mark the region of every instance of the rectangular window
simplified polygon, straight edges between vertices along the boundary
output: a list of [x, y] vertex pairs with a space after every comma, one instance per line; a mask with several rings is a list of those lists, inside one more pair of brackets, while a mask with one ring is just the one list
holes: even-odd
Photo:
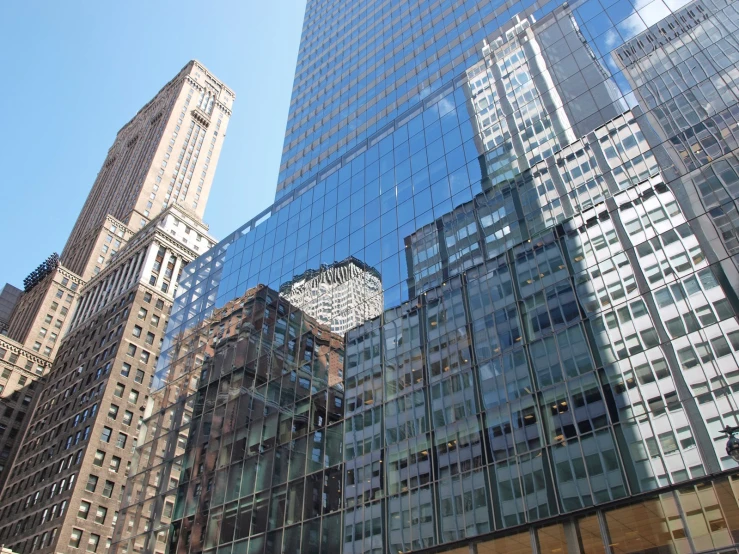
[[79, 547], [82, 535], [82, 530], [73, 528], [71, 532], [70, 537], [69, 546], [73, 548], [77, 548]]
[[125, 410], [122, 420], [123, 424], [128, 425], [130, 425], [132, 421], [133, 416], [132, 412], [127, 410], [126, 412]]
[[107, 498], [111, 498], [113, 493], [114, 487], [114, 482], [107, 480], [106, 479], [104, 488], [102, 492], [102, 495]]
[[138, 401], [139, 395], [138, 391], [134, 390], [131, 390], [129, 394], [129, 402], [134, 403], [134, 404]]
[[136, 372], [135, 378], [134, 379], [136, 383], [142, 383], [144, 378], [145, 374], [143, 370], [138, 369]]
[[94, 475], [89, 475], [88, 478], [85, 489], [88, 492], [95, 492], [98, 481], [98, 477]]
[[130, 374], [131, 366], [131, 365], [127, 363], [123, 363], [122, 366], [121, 371], [121, 375], [125, 377], [126, 377]]
[[111, 435], [112, 433], [112, 429], [106, 426], [103, 430], [101, 434], [101, 441], [106, 443], [110, 442]]
[[81, 501], [80, 504], [79, 510], [77, 516], [78, 517], [86, 520], [88, 516], [91, 504], [89, 502], [85, 501]]
[[121, 458], [116, 456], [113, 456], [111, 460], [110, 466], [109, 469], [117, 473], [119, 470], [121, 462]]
[[104, 524], [107, 516], [107, 508], [103, 507], [98, 507], [96, 513], [95, 522], [99, 524]]
[[114, 420], [116, 419], [118, 414], [119, 408], [120, 407], [114, 404], [111, 404], [110, 409], [109, 407], [108, 417]]
[[105, 457], [105, 452], [98, 450], [97, 450], [94, 456], [93, 465], [100, 467], [103, 465]]
[[97, 552], [98, 544], [99, 546], [100, 537], [99, 535], [91, 533], [89, 538], [88, 540], [87, 551], [90, 552]]
[[119, 432], [116, 444], [117, 447], [121, 448], [125, 448], [128, 436], [124, 433]]

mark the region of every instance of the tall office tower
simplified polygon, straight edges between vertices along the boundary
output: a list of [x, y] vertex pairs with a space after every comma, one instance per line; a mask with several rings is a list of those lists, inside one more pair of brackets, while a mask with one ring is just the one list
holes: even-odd
[[[110, 540], [142, 415], [179, 273], [188, 262], [214, 244], [197, 214], [174, 204], [155, 217], [132, 237], [107, 266], [81, 289], [76, 309], [70, 319], [70, 326], [46, 379], [0, 501], [0, 542], [11, 545], [16, 552], [74, 552], [77, 548], [104, 553]], [[112, 237], [122, 229], [111, 225], [105, 231]]]
[[191, 61], [118, 132], [78, 218], [61, 256], [61, 262], [86, 281], [98, 273], [117, 248], [105, 242], [107, 237], [106, 216], [115, 218], [135, 233], [169, 205], [180, 204], [202, 219], [230, 116], [235, 94], [197, 61]]
[[[728, 0], [681, 2], [399, 2], [308, 2], [275, 203], [186, 268], [172, 313], [114, 539], [116, 552], [212, 553], [359, 552], [735, 552], [739, 541], [739, 481], [721, 428], [739, 424], [739, 281], [734, 264], [739, 41], [739, 4]], [[217, 370], [204, 370], [198, 358], [210, 338], [223, 336], [219, 312], [252, 290], [273, 290], [352, 258], [381, 274], [383, 313], [347, 330], [333, 352], [343, 357], [342, 382], [332, 387], [314, 373], [314, 363], [333, 354], [300, 351], [302, 363], [269, 374], [274, 350], [303, 340], [276, 304], [263, 312], [279, 320], [240, 339], [254, 349], [252, 357], [224, 356]], [[292, 401], [295, 382], [302, 391], [301, 414], [324, 416], [325, 397], [342, 391], [341, 417], [307, 429], [286, 415], [282, 427], [282, 392]], [[232, 386], [242, 375], [262, 375], [263, 381]], [[341, 475], [340, 501], [336, 501], [335, 476]], [[341, 457], [335, 457], [337, 434], [342, 437]]]
[[[652, 140], [663, 142], [676, 178], [673, 185], [690, 201], [685, 206], [689, 219], [694, 220], [713, 247], [721, 252], [716, 261], [721, 261], [733, 284], [737, 281], [739, 267], [733, 268], [730, 263], [739, 264], [739, 213], [735, 204], [739, 196], [735, 176], [739, 168], [739, 160], [734, 152], [737, 146], [735, 104], [737, 77], [728, 56], [736, 39], [726, 27], [716, 27], [711, 18], [713, 4], [694, 0], [625, 43], [615, 52], [614, 60], [621, 67], [657, 136]], [[692, 53], [687, 58], [679, 44], [712, 43], [709, 49]]]
[[[52, 255], [24, 281], [25, 289], [19, 298], [8, 296], [8, 305], [14, 304], [0, 348], [2, 415], [0, 419], [0, 485], [6, 484], [1, 502], [2, 539], [25, 551], [68, 549], [70, 538], [83, 532], [89, 549], [102, 547], [110, 534], [103, 525], [107, 511], [115, 512], [119, 499], [106, 496], [109, 487], [122, 486], [124, 468], [118, 476], [116, 463], [125, 468], [138, 417], [136, 392], [144, 399], [150, 377], [145, 364], [159, 354], [156, 326], [162, 332], [181, 267], [213, 245], [201, 220], [228, 121], [234, 94], [193, 60], [120, 131], [61, 257]], [[102, 464], [112, 472], [97, 497], [74, 478]], [[69, 503], [90, 507], [98, 516], [95, 524], [71, 526], [75, 514], [64, 511]], [[121, 386], [128, 396], [117, 404], [113, 400]], [[102, 425], [101, 405], [111, 425]], [[115, 441], [117, 451], [107, 448], [101, 443]], [[114, 325], [115, 331], [101, 331], [101, 324]], [[135, 314], [146, 320], [131, 325]], [[85, 431], [72, 429], [85, 421]], [[116, 384], [107, 376], [115, 370]], [[65, 265], [75, 266], [79, 276]], [[89, 446], [102, 440], [99, 448]]]

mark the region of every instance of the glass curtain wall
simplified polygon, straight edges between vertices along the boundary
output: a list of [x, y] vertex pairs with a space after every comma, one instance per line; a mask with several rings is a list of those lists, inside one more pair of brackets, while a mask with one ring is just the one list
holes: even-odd
[[[228, 553], [465, 551], [473, 543], [478, 552], [734, 552], [739, 526], [737, 484], [720, 429], [739, 424], [739, 282], [737, 121], [739, 117], [739, 5], [729, 0], [578, 1], [570, 2], [362, 2], [308, 4], [277, 202], [184, 270], [114, 539], [116, 552]], [[389, 68], [341, 87], [332, 68], [322, 89], [316, 83], [326, 63], [366, 73], [369, 54]], [[384, 49], [361, 38], [380, 24]], [[393, 109], [379, 107], [390, 93]], [[418, 69], [398, 73], [411, 60]]]

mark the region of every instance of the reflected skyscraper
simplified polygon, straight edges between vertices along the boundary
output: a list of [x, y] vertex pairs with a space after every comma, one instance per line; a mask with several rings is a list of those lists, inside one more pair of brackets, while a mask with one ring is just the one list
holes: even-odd
[[[736, 383], [739, 372], [739, 302], [732, 228], [737, 85], [737, 4], [723, 0], [650, 4], [580, 0], [571, 3], [539, 2], [308, 3], [275, 204], [188, 267], [173, 311], [144, 436], [116, 535], [118, 552], [163, 552], [171, 523], [170, 552], [246, 553], [289, 552], [734, 552], [739, 534], [739, 483], [720, 428], [739, 423]], [[230, 449], [234, 434], [226, 423], [191, 430], [190, 421], [165, 416], [170, 407], [195, 402], [194, 391], [183, 391], [171, 379], [201, 379], [202, 369], [185, 362], [202, 324], [248, 290], [297, 291], [328, 313], [335, 297], [330, 287], [309, 285], [316, 269], [353, 258], [380, 273], [382, 311], [346, 329], [341, 342], [327, 348], [342, 358], [342, 405], [305, 451], [302, 434], [269, 435], [262, 452]], [[218, 453], [220, 482], [185, 476], [176, 483], [146, 487], [160, 470], [182, 463], [167, 448], [184, 435]], [[267, 480], [243, 481], [244, 467], [271, 468], [272, 447], [288, 465]], [[260, 366], [257, 359], [227, 362], [207, 389]], [[265, 375], [266, 395], [291, 390], [291, 370]], [[210, 503], [190, 514], [176, 494], [194, 490]], [[255, 411], [244, 426], [260, 438], [272, 412]], [[304, 405], [330, 394], [331, 386], [312, 377]], [[168, 519], [155, 507], [169, 502], [177, 515]], [[242, 390], [224, 404], [223, 411], [252, 393]], [[340, 500], [325, 490], [341, 479]], [[202, 411], [216, 423], [218, 405]], [[259, 340], [264, 345], [273, 336], [269, 325]], [[297, 295], [290, 304], [308, 311]]]
[[[656, 135], [655, 140], [663, 143], [674, 167], [675, 185], [691, 201], [684, 203], [690, 220], [696, 219], [708, 242], [720, 241], [724, 247], [719, 260], [738, 253], [739, 214], [736, 207], [736, 177], [739, 166], [735, 153], [737, 145], [736, 114], [737, 77], [731, 58], [737, 41], [730, 29], [711, 18], [712, 4], [694, 0], [625, 43], [614, 52], [614, 59], [623, 70]], [[739, 277], [735, 269], [726, 267], [734, 283]], [[705, 50], [696, 50], [695, 44], [709, 45]]]
[[309, 270], [281, 286], [280, 294], [290, 302], [321, 323], [329, 326], [333, 332], [341, 335], [367, 320], [381, 315], [383, 307], [382, 286], [381, 277], [377, 271], [356, 259], [351, 257], [344, 261], [322, 266], [316, 270]]

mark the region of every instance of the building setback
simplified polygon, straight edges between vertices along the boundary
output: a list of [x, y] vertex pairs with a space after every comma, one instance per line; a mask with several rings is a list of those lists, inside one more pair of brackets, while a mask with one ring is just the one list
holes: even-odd
[[144, 404], [181, 268], [214, 245], [202, 219], [235, 94], [196, 61], [191, 61], [120, 131], [93, 186], [61, 257], [54, 254], [29, 275], [20, 298], [6, 287], [2, 296], [2, 314], [12, 309], [9, 319], [3, 315], [4, 336], [0, 336], [0, 408], [0, 499], [0, 541], [22, 551], [74, 551], [76, 541], [92, 552], [107, 549], [140, 420], [140, 407]]
[[0, 501], [0, 540], [12, 545], [17, 552], [66, 552], [78, 544], [87, 549], [105, 549], [117, 516], [122, 489], [128, 472], [163, 335], [175, 290], [174, 282], [182, 267], [197, 256], [191, 245], [199, 242], [205, 249], [214, 243], [196, 215], [178, 206], [171, 206], [136, 233], [103, 272], [92, 278], [81, 291], [77, 309], [47, 378]]
[[113, 216], [128, 228], [126, 240], [166, 207], [173, 204], [180, 204], [202, 219], [208, 198], [235, 97], [233, 92], [196, 61], [191, 61], [142, 108], [130, 122], [120, 129], [100, 170], [61, 255], [62, 263], [87, 280], [102, 270], [106, 261], [119, 249], [104, 242], [107, 235], [106, 217]]
[[[275, 552], [334, 553], [572, 553], [735, 552], [739, 547], [739, 477], [721, 429], [739, 424], [739, 277], [737, 273], [739, 86], [739, 3], [728, 0], [635, 4], [620, 2], [307, 2], [275, 203], [184, 269], [144, 424], [113, 539], [115, 552], [264, 554]], [[330, 286], [301, 286], [353, 259], [380, 274], [383, 311], [344, 331], [342, 342], [274, 371], [275, 351], [295, 349], [303, 336], [275, 299], [252, 311], [249, 335], [239, 336], [223, 311], [252, 291], [300, 291], [289, 303], [305, 313], [329, 313], [335, 297]], [[253, 355], [224, 355], [212, 370], [202, 354], [211, 338], [227, 335]], [[342, 383], [327, 383], [315, 368], [333, 355], [343, 358]], [[340, 408], [323, 424], [304, 427], [332, 395]]]

